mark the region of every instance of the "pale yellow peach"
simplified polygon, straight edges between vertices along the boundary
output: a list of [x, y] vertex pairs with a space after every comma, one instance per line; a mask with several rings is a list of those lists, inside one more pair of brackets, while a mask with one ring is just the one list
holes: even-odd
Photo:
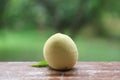
[[43, 51], [44, 57], [50, 67], [57, 70], [67, 70], [72, 69], [76, 62], [78, 58], [78, 51], [76, 46], [73, 40], [68, 36], [64, 34], [58, 33], [56, 34], [55, 34], [48, 39], [45, 44], [44, 47]]

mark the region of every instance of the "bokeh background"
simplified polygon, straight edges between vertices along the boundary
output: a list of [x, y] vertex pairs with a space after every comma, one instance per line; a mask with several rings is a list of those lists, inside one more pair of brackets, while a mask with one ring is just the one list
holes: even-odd
[[43, 56], [43, 47], [46, 40], [52, 35], [58, 32], [66, 34], [70, 36], [75, 42], [78, 48], [79, 54], [79, 61], [120, 61], [120, 0], [0, 0], [0, 61], [39, 61], [44, 59]]

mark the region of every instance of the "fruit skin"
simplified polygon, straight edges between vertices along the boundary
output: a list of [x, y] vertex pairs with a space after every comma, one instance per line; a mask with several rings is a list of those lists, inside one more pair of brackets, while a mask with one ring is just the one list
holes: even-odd
[[50, 67], [57, 70], [67, 70], [72, 69], [76, 62], [78, 58], [78, 51], [76, 46], [73, 40], [68, 36], [64, 34], [58, 33], [56, 34], [55, 34], [48, 39], [45, 44], [44, 47], [43, 51], [44, 57]]

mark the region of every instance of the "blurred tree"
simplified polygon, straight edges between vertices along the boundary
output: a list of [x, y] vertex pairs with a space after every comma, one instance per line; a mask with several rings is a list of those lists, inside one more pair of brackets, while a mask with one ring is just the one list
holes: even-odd
[[120, 4], [120, 0], [115, 1], [113, 0], [105, 1], [107, 0], [1, 0], [0, 3], [0, 28], [5, 27], [1, 25], [3, 25], [3, 20], [5, 24], [5, 25], [12, 30], [16, 29], [20, 30], [27, 29], [32, 29], [39, 28], [39, 26], [41, 26], [45, 27], [44, 24], [49, 28], [51, 27], [55, 29], [57, 32], [61, 32], [64, 33], [67, 29], [73, 37], [78, 34], [78, 32], [82, 30], [87, 24], [89, 24], [93, 25], [92, 28], [94, 28], [96, 30], [96, 34], [102, 36], [107, 36], [108, 34], [106, 30], [105, 31], [104, 26], [101, 20], [101, 15], [106, 12], [108, 12], [111, 14], [118, 15], [119, 17], [120, 10], [119, 6]]
[[[52, 26], [54, 26], [57, 31], [58, 32], [62, 32], [63, 34], [65, 30], [68, 29], [69, 29], [72, 37], [74, 37], [78, 32], [84, 28], [86, 24], [91, 23], [92, 23], [96, 26], [98, 27], [95, 27], [98, 33], [98, 35], [103, 35], [101, 36], [105, 35], [105, 32], [103, 28], [101, 27], [103, 26], [100, 21], [100, 16], [99, 18], [102, 9], [103, 7], [103, 2], [104, 4], [107, 2], [100, 0], [102, 1], [91, 0], [93, 1], [89, 0], [77, 0], [75, 1], [71, 0], [67, 1], [69, 0], [63, 1], [63, 0], [56, 2], [53, 0], [49, 1], [51, 0], [39, 0], [37, 1], [41, 2], [39, 3], [44, 5], [49, 15], [51, 16], [53, 20], [52, 22]], [[71, 8], [72, 7], [74, 8]]]
[[4, 21], [3, 18], [5, 17], [3, 17], [5, 9], [6, 9], [6, 5], [8, 0], [0, 0], [0, 28], [1, 30], [4, 26]]

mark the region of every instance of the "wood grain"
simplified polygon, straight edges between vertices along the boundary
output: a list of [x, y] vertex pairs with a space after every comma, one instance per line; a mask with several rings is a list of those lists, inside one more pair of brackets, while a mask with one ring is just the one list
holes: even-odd
[[57, 71], [53, 70], [48, 67], [44, 67], [38, 68], [29, 66], [32, 64], [37, 62], [0, 62], [0, 80], [120, 80], [120, 62], [77, 62], [77, 63], [72, 70], [66, 71]]

